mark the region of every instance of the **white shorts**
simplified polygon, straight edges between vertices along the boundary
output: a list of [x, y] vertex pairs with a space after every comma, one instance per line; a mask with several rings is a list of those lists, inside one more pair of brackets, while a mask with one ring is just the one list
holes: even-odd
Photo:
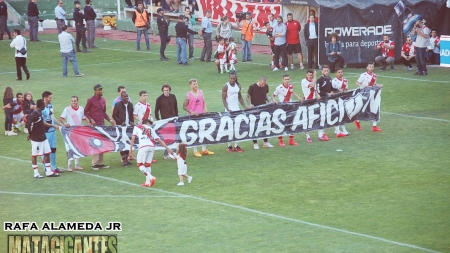
[[178, 171], [178, 175], [183, 175], [187, 174], [187, 163], [186, 165], [185, 160], [181, 159], [177, 159]]
[[32, 156], [42, 156], [42, 155], [51, 153], [50, 144], [49, 146], [48, 140], [44, 140], [46, 141], [39, 142], [31, 141], [32, 147]]
[[144, 146], [146, 147], [139, 148], [138, 153], [136, 158], [136, 162], [139, 163], [145, 164], [146, 163], [150, 163], [152, 162], [155, 148], [151, 146]]
[[227, 60], [225, 59], [227, 58], [222, 58], [224, 59], [219, 59], [220, 65], [221, 65], [225, 64]]
[[13, 117], [13, 121], [16, 120], [17, 122], [18, 123], [23, 121], [24, 114], [22, 113], [17, 113], [19, 114], [14, 114]]
[[230, 62], [230, 64], [235, 64], [236, 62], [236, 60], [232, 59], [228, 62]]

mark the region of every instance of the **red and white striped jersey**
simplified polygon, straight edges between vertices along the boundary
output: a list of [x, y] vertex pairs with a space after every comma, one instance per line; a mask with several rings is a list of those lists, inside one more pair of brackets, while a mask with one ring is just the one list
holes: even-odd
[[[313, 82], [313, 80], [310, 80], [306, 78], [302, 80], [302, 89], [304, 96], [304, 98], [305, 100], [314, 99], [316, 98], [315, 85]], [[314, 87], [309, 87], [312, 82], [313, 86]]]
[[288, 86], [283, 86], [285, 85], [281, 84], [277, 86], [272, 94], [278, 96], [279, 103], [280, 102], [291, 102], [292, 95], [294, 91], [294, 87], [292, 84], [288, 84]]
[[361, 88], [363, 88], [369, 86], [375, 86], [376, 84], [376, 74], [372, 72], [373, 73], [368, 73], [366, 70], [366, 72], [361, 74], [357, 81], [357, 82], [361, 84]]
[[139, 120], [137, 121], [141, 122], [146, 119], [154, 120], [152, 118], [152, 116], [151, 107], [149, 103], [146, 103], [144, 104], [140, 102], [139, 102], [135, 105], [134, 109], [133, 114], [137, 116]]
[[348, 88], [348, 80], [344, 78], [339, 79], [337, 77], [332, 80], [332, 87], [335, 89], [343, 89], [341, 90], [346, 91]]

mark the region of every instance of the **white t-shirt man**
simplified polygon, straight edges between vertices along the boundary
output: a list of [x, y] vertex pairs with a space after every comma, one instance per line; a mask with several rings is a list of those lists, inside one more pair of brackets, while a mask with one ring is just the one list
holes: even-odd
[[81, 122], [86, 119], [85, 115], [84, 114], [84, 109], [82, 106], [78, 106], [78, 108], [75, 108], [71, 106], [67, 106], [63, 111], [60, 117], [61, 118], [65, 120], [70, 126], [76, 126], [81, 125]]
[[[301, 83], [302, 87], [303, 95], [304, 93], [304, 98], [305, 100], [314, 99], [316, 98], [315, 85], [313, 82], [313, 80], [310, 80], [306, 78], [304, 79], [303, 79]], [[314, 85], [312, 87], [308, 87], [312, 84]]]
[[140, 123], [145, 119], [149, 119], [152, 121], [153, 121], [151, 109], [151, 107], [149, 103], [145, 103], [145, 104], [139, 101], [135, 106], [133, 111], [133, 115], [136, 115], [138, 118], [138, 122]]
[[377, 77], [375, 73], [370, 73], [366, 71], [367, 72], [362, 73], [358, 79], [357, 82], [361, 84], [360, 87], [360, 88], [364, 88], [370, 86], [374, 86], [378, 83], [376, 83], [376, 79]]
[[291, 102], [292, 100], [292, 95], [294, 91], [294, 87], [293, 84], [288, 84], [288, 86], [287, 87], [282, 84], [279, 84], [275, 89], [273, 93], [273, 95], [278, 96], [278, 100], [281, 102]]

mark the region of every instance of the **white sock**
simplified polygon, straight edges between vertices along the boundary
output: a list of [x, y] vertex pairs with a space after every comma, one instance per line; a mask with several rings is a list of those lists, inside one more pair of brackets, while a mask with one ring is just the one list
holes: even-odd
[[74, 161], [75, 159], [75, 166], [76, 168], [79, 167], [79, 158], [75, 158]]
[[348, 133], [345, 127], [345, 125], [340, 126], [342, 127], [342, 129], [343, 133], [347, 134]]
[[54, 174], [53, 173], [51, 169], [51, 164], [49, 163], [45, 163], [45, 173], [48, 175]]
[[324, 131], [325, 130], [319, 129], [318, 132], [318, 137], [321, 138], [323, 137]]
[[228, 65], [226, 64], [223, 66], [225, 67], [225, 71], [228, 71]]
[[307, 139], [311, 137], [310, 136], [309, 132], [306, 132], [306, 135]]
[[339, 127], [340, 126], [335, 126], [335, 133], [338, 134], [340, 132]]
[[197, 147], [194, 147], [193, 149], [194, 153], [197, 152], [198, 152]]
[[203, 152], [207, 150], [206, 147], [206, 145], [202, 145], [202, 150]]
[[238, 145], [238, 143], [236, 141], [234, 147], [236, 148]]
[[230, 70], [236, 70], [235, 67], [234, 63], [231, 63], [230, 66]]
[[223, 71], [224, 67], [224, 65], [222, 64], [220, 64], [220, 70]]
[[32, 166], [34, 173], [35, 177], [37, 175], [39, 175], [38, 169], [38, 165], [36, 164], [37, 165], [32, 165]]
[[151, 167], [147, 167], [146, 169], [147, 171], [146, 180], [146, 184], [150, 184], [150, 180], [154, 177], [151, 175]]
[[274, 65], [274, 61], [272, 59], [271, 64], [272, 65]]
[[72, 160], [68, 159], [68, 168], [71, 168], [71, 161]]
[[374, 127], [377, 126], [377, 122], [375, 121], [373, 121], [373, 125]]
[[231, 143], [229, 142], [227, 142], [227, 147], [230, 147], [231, 145]]

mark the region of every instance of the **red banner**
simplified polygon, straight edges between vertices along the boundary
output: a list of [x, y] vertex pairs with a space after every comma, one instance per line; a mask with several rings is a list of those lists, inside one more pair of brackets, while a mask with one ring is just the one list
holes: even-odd
[[252, 19], [257, 22], [259, 28], [264, 28], [264, 23], [268, 21], [268, 16], [271, 12], [276, 17], [281, 14], [281, 5], [277, 3], [253, 2], [238, 1], [222, 0], [196, 0], [199, 5], [199, 17], [203, 17], [206, 10], [212, 10], [211, 21], [214, 23], [219, 23], [222, 17], [227, 16], [232, 23], [237, 23], [236, 17], [236, 13], [248, 12], [252, 13]]

